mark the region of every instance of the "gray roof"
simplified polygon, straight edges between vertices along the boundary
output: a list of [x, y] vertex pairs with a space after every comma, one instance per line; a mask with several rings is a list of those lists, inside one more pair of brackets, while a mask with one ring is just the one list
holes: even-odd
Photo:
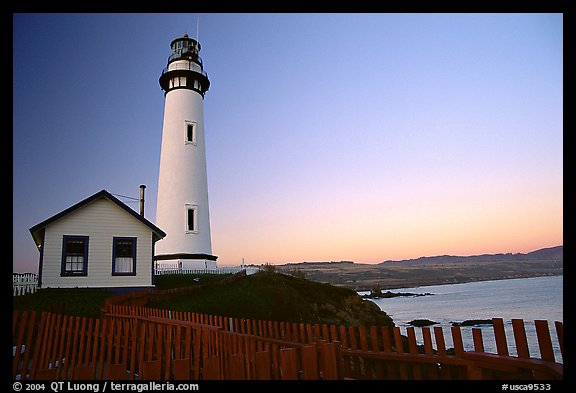
[[166, 236], [166, 233], [118, 199], [107, 191], [105, 190], [101, 190], [95, 194], [79, 202], [72, 206], [49, 218], [34, 226], [29, 229], [36, 244], [40, 245], [42, 241], [42, 230], [51, 223], [65, 216], [90, 203], [100, 198], [105, 198], [112, 202], [140, 221], [149, 228], [155, 236], [154, 241], [160, 240]]

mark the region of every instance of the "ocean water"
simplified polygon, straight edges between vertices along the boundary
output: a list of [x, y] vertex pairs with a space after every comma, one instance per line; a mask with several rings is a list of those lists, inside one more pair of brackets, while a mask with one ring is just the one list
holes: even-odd
[[[551, 336], [557, 362], [563, 362], [554, 324], [555, 321], [563, 322], [563, 276], [542, 277], [476, 282], [470, 283], [390, 289], [393, 292], [432, 293], [432, 296], [407, 297], [398, 297], [382, 299], [370, 299], [391, 317], [404, 335], [409, 321], [416, 319], [427, 319], [437, 322], [443, 329], [447, 347], [453, 346], [450, 330], [451, 322], [460, 322], [471, 319], [480, 319], [503, 318], [505, 326], [509, 351], [511, 355], [516, 355], [511, 319], [524, 319], [530, 356], [540, 358], [540, 353], [535, 329], [534, 320], [547, 320]], [[493, 329], [491, 325], [480, 325], [486, 351], [496, 353], [496, 347], [493, 337]], [[472, 327], [461, 327], [465, 350], [473, 350]], [[423, 344], [421, 328], [415, 327], [418, 344]], [[368, 292], [358, 292], [363, 295]]]

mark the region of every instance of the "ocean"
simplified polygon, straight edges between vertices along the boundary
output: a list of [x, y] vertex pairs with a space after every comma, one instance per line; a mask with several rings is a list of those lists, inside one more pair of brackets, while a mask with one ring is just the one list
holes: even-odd
[[[370, 299], [391, 317], [404, 335], [409, 321], [416, 319], [428, 319], [443, 327], [447, 347], [453, 346], [450, 331], [451, 322], [459, 322], [472, 319], [490, 319], [495, 317], [504, 319], [510, 355], [516, 355], [511, 319], [520, 319], [524, 320], [531, 357], [540, 357], [534, 320], [548, 320], [556, 361], [563, 362], [553, 321], [563, 321], [563, 276], [542, 277], [474, 282], [470, 283], [390, 289], [391, 292], [432, 293], [432, 296], [399, 297], [380, 299]], [[487, 352], [497, 353], [491, 325], [479, 325], [483, 331], [484, 346]], [[472, 327], [461, 327], [465, 350], [473, 350]], [[415, 330], [418, 343], [423, 344], [421, 329], [416, 326]], [[363, 295], [369, 292], [358, 292]]]

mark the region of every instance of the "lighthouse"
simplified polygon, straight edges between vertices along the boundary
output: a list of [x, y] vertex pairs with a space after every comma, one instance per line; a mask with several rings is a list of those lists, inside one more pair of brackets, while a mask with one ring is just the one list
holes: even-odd
[[158, 265], [177, 265], [183, 269], [193, 269], [216, 268], [217, 257], [212, 254], [206, 162], [203, 102], [205, 94], [209, 90], [210, 83], [199, 54], [201, 47], [199, 42], [186, 34], [182, 37], [174, 39], [171, 43], [172, 52], [158, 81], [165, 95], [165, 101], [157, 197], [156, 225], [164, 230], [167, 236], [155, 244], [155, 260]]

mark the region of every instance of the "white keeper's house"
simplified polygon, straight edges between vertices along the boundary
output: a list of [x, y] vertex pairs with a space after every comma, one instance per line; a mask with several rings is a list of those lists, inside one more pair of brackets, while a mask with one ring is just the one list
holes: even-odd
[[102, 190], [29, 229], [40, 253], [39, 262], [39, 286], [57, 288], [114, 288], [127, 290], [154, 287], [154, 248], [157, 241], [165, 237], [166, 233], [143, 217], [143, 208], [139, 214], [107, 191]]

